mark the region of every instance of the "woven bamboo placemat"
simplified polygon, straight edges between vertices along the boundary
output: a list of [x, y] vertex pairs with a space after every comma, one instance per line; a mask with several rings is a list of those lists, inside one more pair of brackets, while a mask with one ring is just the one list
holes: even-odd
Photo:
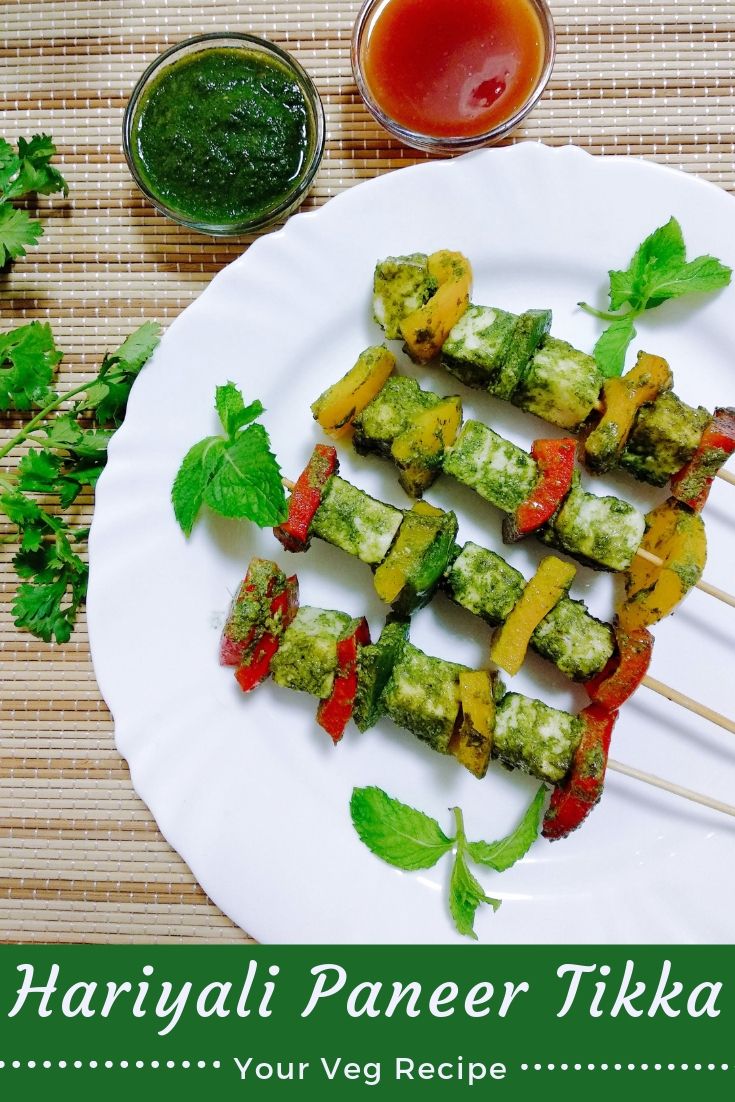
[[[312, 74], [323, 96], [328, 124], [327, 155], [307, 207], [320, 204], [347, 186], [418, 160], [373, 123], [356, 94], [349, 66], [349, 36], [359, 0], [290, 0], [204, 3], [139, 0], [6, 0], [0, 4], [0, 133], [9, 139], [46, 129], [57, 140], [60, 164], [71, 185], [70, 199], [38, 202], [46, 232], [37, 248], [0, 281], [0, 331], [34, 318], [50, 321], [65, 356], [61, 380], [69, 385], [145, 318], [169, 322], [206, 287], [213, 274], [243, 251], [248, 239], [217, 241], [189, 233], [159, 218], [134, 189], [120, 149], [121, 116], [128, 95], [140, 71], [163, 48], [195, 33], [226, 29], [253, 30], [290, 49]], [[178, 856], [170, 850], [131, 785], [127, 767], [115, 750], [111, 721], [93, 678], [84, 620], [67, 646], [46, 646], [14, 628], [9, 607], [16, 583], [7, 547], [0, 551], [0, 941], [244, 941], [247, 937], [210, 903]], [[552, 1], [558, 33], [558, 59], [549, 90], [515, 138], [578, 144], [593, 152], [644, 156], [700, 174], [730, 190], [735, 189], [733, 108], [735, 104], [735, 7], [730, 0], [655, 2]], [[9, 433], [15, 422], [4, 418], [1, 431]]]

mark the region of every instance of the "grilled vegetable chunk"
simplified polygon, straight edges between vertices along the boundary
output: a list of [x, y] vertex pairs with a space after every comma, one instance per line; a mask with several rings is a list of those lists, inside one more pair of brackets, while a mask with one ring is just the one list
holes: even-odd
[[513, 404], [564, 429], [576, 430], [588, 417], [598, 401], [603, 380], [593, 357], [575, 349], [567, 343], [549, 336], [533, 356], [528, 370], [512, 397]]
[[542, 620], [558, 603], [567, 592], [576, 572], [576, 568], [570, 564], [548, 555], [540, 564], [534, 576], [527, 584], [519, 600], [493, 640], [490, 657], [494, 663], [509, 674], [514, 675], [519, 671], [523, 663], [531, 637]]
[[344, 613], [303, 606], [298, 611], [294, 619], [286, 630], [271, 664], [271, 673], [277, 684], [325, 699], [331, 695], [337, 664], [337, 642], [353, 621]]
[[504, 622], [523, 593], [525, 580], [522, 574], [504, 561], [498, 554], [468, 541], [445, 574], [444, 585], [446, 592], [453, 601], [484, 620], [491, 626], [498, 626]]
[[449, 751], [455, 759], [480, 780], [485, 776], [491, 759], [496, 707], [493, 692], [495, 676], [492, 672], [484, 670], [460, 671], [459, 684], [461, 710], [459, 718], [450, 742]]
[[478, 494], [504, 512], [512, 513], [529, 497], [539, 478], [539, 471], [536, 463], [526, 452], [502, 438], [482, 423], [470, 420], [465, 423], [456, 444], [448, 451], [444, 464], [444, 471], [462, 483], [474, 489]]
[[356, 451], [361, 454], [375, 453], [390, 457], [392, 442], [412, 426], [423, 411], [432, 409], [442, 401], [437, 395], [422, 390], [416, 380], [406, 376], [391, 376], [377, 395], [355, 419], [353, 443]]
[[383, 703], [387, 715], [398, 725], [407, 729], [438, 752], [447, 753], [459, 710], [459, 674], [465, 667], [425, 654], [411, 644], [406, 644], [383, 695]]
[[402, 432], [393, 442], [391, 449], [392, 457], [399, 467], [399, 483], [410, 496], [418, 497], [431, 485], [440, 472], [446, 449], [454, 443], [462, 421], [462, 405], [460, 397], [447, 397], [428, 409], [416, 415], [411, 426]]
[[493, 754], [508, 768], [518, 768], [554, 785], [562, 780], [569, 770], [582, 733], [582, 724], [577, 717], [550, 707], [540, 701], [509, 692], [497, 706]]
[[622, 377], [607, 379], [603, 385], [602, 400], [605, 408], [601, 418], [584, 443], [585, 461], [589, 469], [596, 473], [605, 473], [616, 465], [630, 435], [638, 412], [641, 407], [652, 402], [662, 393], [670, 390], [673, 384], [673, 376], [667, 362], [660, 357], [640, 352], [636, 365]]
[[392, 372], [396, 362], [393, 354], [384, 346], [371, 346], [363, 351], [355, 364], [345, 376], [322, 393], [310, 406], [313, 416], [328, 435], [337, 438], [348, 432], [355, 417], [379, 392]]
[[543, 338], [548, 335], [552, 320], [552, 312], [548, 310], [532, 310], [524, 313], [518, 318], [514, 327], [507, 353], [489, 387], [491, 393], [502, 400], [510, 400], [527, 372], [531, 359], [536, 352]]
[[584, 603], [564, 597], [540, 623], [531, 637], [531, 645], [538, 654], [554, 663], [560, 671], [574, 681], [584, 681], [602, 671], [615, 651], [614, 635], [610, 625], [602, 622], [592, 616]]
[[710, 417], [709, 413], [702, 407], [695, 409], [685, 404], [673, 392], [664, 392], [650, 405], [641, 407], [620, 461], [621, 466], [640, 480], [661, 487], [693, 457]]
[[389, 339], [401, 338], [400, 323], [402, 319], [424, 305], [438, 289], [438, 280], [429, 273], [427, 254], [416, 253], [400, 257], [388, 257], [376, 265], [373, 288], [373, 311], [375, 320], [384, 330]]
[[451, 330], [468, 308], [472, 283], [472, 269], [469, 261], [463, 254], [446, 250], [441, 250], [428, 257], [429, 274], [438, 281], [438, 289], [426, 304], [404, 317], [400, 324], [401, 333], [405, 340], [405, 349], [415, 362], [426, 363], [438, 356]]
[[472, 387], [488, 389], [508, 354], [518, 317], [503, 310], [470, 304], [463, 316], [450, 332], [442, 348], [442, 365], [463, 382]]
[[374, 579], [376, 591], [381, 599], [392, 606], [400, 615], [407, 615], [421, 607], [433, 596], [440, 579], [447, 567], [457, 532], [457, 519], [453, 512], [446, 513], [421, 501], [406, 513], [396, 538], [384, 561], [377, 568]]
[[409, 622], [401, 620], [389, 620], [385, 625], [377, 642], [361, 648], [358, 655], [358, 684], [353, 713], [353, 718], [359, 730], [364, 731], [375, 725], [385, 712], [382, 698], [384, 690], [408, 640]]
[[384, 559], [402, 522], [403, 514], [398, 510], [375, 499], [337, 476], [333, 476], [327, 486], [311, 525], [312, 534], [358, 558], [369, 565], [376, 565]]
[[601, 497], [588, 493], [581, 488], [579, 477], [576, 471], [572, 489], [560, 511], [540, 538], [547, 544], [557, 547], [583, 562], [591, 564], [594, 568], [615, 571], [625, 570], [631, 563], [640, 544], [645, 530], [645, 517], [638, 509], [616, 497]]

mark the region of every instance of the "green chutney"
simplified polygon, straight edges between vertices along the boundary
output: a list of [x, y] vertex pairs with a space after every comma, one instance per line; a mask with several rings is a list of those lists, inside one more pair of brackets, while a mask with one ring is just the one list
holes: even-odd
[[137, 104], [131, 130], [131, 153], [141, 178], [152, 195], [173, 211], [192, 221], [221, 226], [232, 225], [260, 217], [277, 206], [281, 200], [294, 191], [314, 139], [312, 115], [302, 87], [286, 67], [268, 56], [247, 49], [222, 47], [199, 51], [170, 64], [154, 79]]

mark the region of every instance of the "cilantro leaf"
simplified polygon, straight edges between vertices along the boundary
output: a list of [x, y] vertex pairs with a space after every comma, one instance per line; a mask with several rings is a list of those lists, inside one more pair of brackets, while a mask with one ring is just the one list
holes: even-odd
[[[143, 323], [131, 334], [127, 337], [116, 351], [105, 358], [105, 364], [114, 361], [124, 363], [128, 371], [137, 374], [150, 358], [160, 342], [161, 328], [159, 323], [149, 321]], [[101, 373], [105, 372], [104, 364]]]
[[285, 496], [280, 469], [270, 448], [268, 434], [261, 424], [251, 424], [237, 435], [234, 441], [227, 445], [220, 464], [205, 488], [204, 501], [210, 508], [224, 516], [250, 520], [262, 527], [271, 527], [283, 522], [286, 514]]
[[467, 851], [472, 860], [500, 872], [507, 870], [525, 855], [532, 844], [538, 837], [547, 796], [546, 786], [541, 785], [517, 827], [510, 834], [496, 842], [489, 843], [482, 841], [468, 843]]
[[284, 521], [287, 511], [281, 473], [278, 463], [270, 448], [270, 440], [264, 426], [252, 423], [265, 410], [258, 399], [246, 406], [239, 390], [232, 382], [216, 388], [215, 406], [227, 436], [209, 436], [192, 447], [184, 458], [174, 481], [172, 499], [175, 516], [185, 534], [189, 536], [203, 503], [224, 517], [247, 519], [262, 527], [274, 526]]
[[59, 171], [48, 163], [57, 151], [51, 136], [44, 134], [36, 134], [29, 141], [21, 137], [18, 142], [18, 153], [20, 161], [20, 169], [18, 178], [11, 187], [10, 196], [18, 196], [33, 192], [40, 194], [62, 193], [64, 196], [68, 195], [68, 184]]
[[105, 356], [96, 380], [86, 388], [85, 398], [78, 405], [77, 412], [91, 413], [98, 425], [119, 424], [123, 418], [132, 386], [140, 371], [152, 354], [160, 340], [160, 328], [156, 323], [146, 322], [130, 335], [116, 351]]
[[487, 896], [478, 881], [470, 871], [465, 859], [461, 846], [456, 853], [450, 881], [449, 894], [449, 908], [456, 927], [459, 933], [477, 940], [477, 935], [474, 930], [475, 915], [479, 905], [483, 903], [490, 905], [496, 911], [501, 904], [500, 900]]
[[11, 182], [17, 174], [20, 168], [20, 158], [13, 148], [11, 144], [4, 139], [0, 137], [0, 192], [6, 193]]
[[615, 320], [603, 331], [596, 344], [593, 353], [598, 367], [603, 377], [610, 378], [619, 376], [623, 373], [627, 351], [637, 332], [631, 314]]
[[390, 797], [379, 787], [353, 788], [350, 809], [353, 825], [363, 843], [375, 854], [388, 863], [404, 870], [417, 870], [431, 867], [452, 848], [453, 841], [447, 838], [436, 821], [423, 813]]
[[51, 387], [55, 371], [62, 357], [55, 345], [50, 325], [34, 322], [0, 335], [0, 410], [27, 410], [35, 406], [42, 406], [57, 397]]
[[204, 496], [207, 486], [221, 464], [226, 445], [222, 437], [212, 436], [204, 439], [193, 446], [183, 459], [172, 488], [172, 501], [176, 519], [185, 534], [189, 537], [204, 500]]
[[40, 222], [32, 219], [25, 210], [19, 209], [6, 202], [0, 202], [0, 268], [10, 261], [26, 255], [26, 247], [35, 245], [44, 232]]

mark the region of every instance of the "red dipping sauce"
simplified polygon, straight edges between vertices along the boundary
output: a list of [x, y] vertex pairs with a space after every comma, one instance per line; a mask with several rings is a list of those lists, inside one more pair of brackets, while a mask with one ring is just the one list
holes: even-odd
[[548, 37], [553, 34], [549, 18], [545, 27], [532, 0], [377, 0], [366, 18], [356, 56], [366, 88], [368, 107], [372, 98], [380, 113], [411, 133], [438, 138], [470, 139], [483, 136], [515, 118], [534, 97], [546, 65], [550, 68]]

